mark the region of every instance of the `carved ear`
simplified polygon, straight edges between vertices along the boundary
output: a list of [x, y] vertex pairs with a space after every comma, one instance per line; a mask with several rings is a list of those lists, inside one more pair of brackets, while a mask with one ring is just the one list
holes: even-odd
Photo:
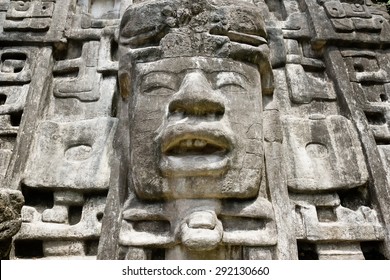
[[120, 93], [123, 99], [126, 100], [127, 100], [131, 93], [131, 80], [130, 76], [128, 72], [121, 72], [120, 70], [119, 75], [119, 77]]
[[130, 97], [132, 89], [132, 79], [131, 79], [134, 63], [134, 61], [133, 56], [131, 52], [129, 52], [127, 48], [122, 46], [119, 46], [119, 52], [120, 56], [118, 74], [118, 80], [119, 84], [120, 94], [125, 101]]
[[231, 45], [230, 58], [237, 60], [244, 61], [258, 65], [261, 76], [262, 81], [262, 95], [272, 95], [274, 88], [274, 80], [273, 76], [272, 67], [269, 60], [269, 48], [267, 44], [262, 44], [258, 46], [254, 46], [243, 44], [233, 42]]

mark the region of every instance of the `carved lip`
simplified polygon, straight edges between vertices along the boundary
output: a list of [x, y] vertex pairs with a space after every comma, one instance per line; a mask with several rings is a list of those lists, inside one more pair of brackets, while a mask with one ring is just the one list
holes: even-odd
[[164, 176], [182, 177], [187, 176], [216, 176], [221, 174], [227, 170], [229, 162], [229, 154], [233, 148], [231, 133], [217, 124], [203, 124], [197, 125], [177, 124], [167, 128], [162, 137], [161, 146], [162, 157], [160, 163], [160, 169]]

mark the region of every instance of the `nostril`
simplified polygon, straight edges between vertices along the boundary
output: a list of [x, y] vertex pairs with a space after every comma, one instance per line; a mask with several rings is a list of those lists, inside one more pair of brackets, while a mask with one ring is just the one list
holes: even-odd
[[216, 102], [208, 100], [188, 101], [182, 100], [175, 100], [170, 103], [169, 108], [169, 117], [181, 117], [183, 118], [192, 116], [197, 117], [203, 118], [211, 121], [221, 119], [225, 112], [225, 108], [223, 104]]

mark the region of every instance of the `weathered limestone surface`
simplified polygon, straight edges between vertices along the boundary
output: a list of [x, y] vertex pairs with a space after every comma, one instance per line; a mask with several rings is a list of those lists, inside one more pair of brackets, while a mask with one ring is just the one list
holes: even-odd
[[383, 1], [364, 0], [0, 0], [0, 259], [41, 258], [150, 259], [390, 259], [390, 16]]
[[0, 216], [0, 259], [8, 259], [10, 254], [12, 238], [19, 230], [21, 226], [22, 222], [20, 213], [23, 205], [24, 201], [22, 194], [18, 191], [6, 189], [0, 189], [0, 207], [1, 211]]

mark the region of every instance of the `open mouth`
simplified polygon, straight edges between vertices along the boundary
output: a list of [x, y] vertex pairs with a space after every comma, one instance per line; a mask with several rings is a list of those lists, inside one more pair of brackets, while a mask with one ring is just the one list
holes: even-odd
[[226, 171], [229, 161], [229, 154], [232, 148], [231, 142], [227, 136], [222, 131], [196, 131], [182, 133], [179, 135], [167, 135], [162, 142], [162, 156], [160, 164], [160, 168], [164, 176], [178, 177], [195, 176], [216, 176], [221, 174]]
[[182, 156], [186, 155], [190, 156], [203, 155], [222, 155], [227, 153], [228, 147], [222, 143], [215, 143], [214, 141], [207, 139], [198, 138], [190, 138], [177, 141], [168, 146], [166, 151], [163, 153], [169, 156]]

